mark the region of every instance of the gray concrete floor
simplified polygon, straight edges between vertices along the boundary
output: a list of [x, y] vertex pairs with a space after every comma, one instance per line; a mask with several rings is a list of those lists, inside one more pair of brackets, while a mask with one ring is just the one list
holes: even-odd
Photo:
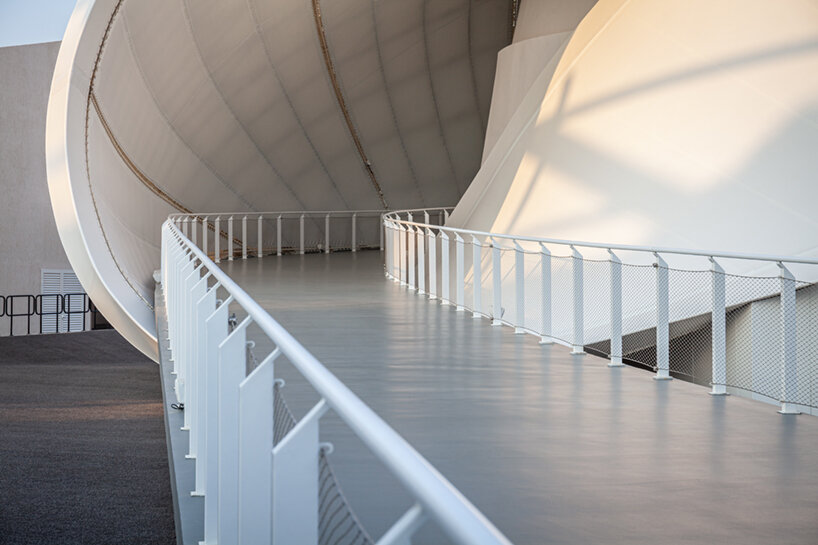
[[[425, 456], [516, 544], [687, 544], [818, 544], [818, 419], [808, 416], [781, 416], [771, 406], [738, 397], [710, 397], [705, 388], [680, 381], [656, 382], [650, 373], [632, 368], [609, 369], [602, 358], [571, 356], [564, 346], [540, 346], [534, 336], [518, 334], [421, 297], [383, 278], [380, 252], [255, 258], [223, 264], [224, 269], [333, 372]], [[409, 498], [334, 414], [322, 419], [322, 439], [334, 442], [333, 463], [345, 492], [375, 539], [411, 504]], [[299, 417], [318, 399], [288, 363], [277, 364], [276, 373], [288, 381], [283, 393]], [[426, 524], [415, 543], [445, 543], [433, 524]], [[259, 343], [257, 352], [263, 356], [270, 344]]]

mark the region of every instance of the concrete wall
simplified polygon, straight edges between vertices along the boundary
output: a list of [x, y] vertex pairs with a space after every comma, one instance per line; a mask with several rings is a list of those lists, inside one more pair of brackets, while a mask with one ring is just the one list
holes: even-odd
[[0, 295], [40, 293], [41, 268], [71, 269], [60, 241], [51, 207], [46, 179], [45, 136], [46, 113], [52, 75], [59, 47], [59, 42], [0, 48]]

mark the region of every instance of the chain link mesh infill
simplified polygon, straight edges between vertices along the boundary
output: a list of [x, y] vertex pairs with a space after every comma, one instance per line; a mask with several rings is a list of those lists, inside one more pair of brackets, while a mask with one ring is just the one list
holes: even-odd
[[[713, 350], [712, 327], [714, 274], [724, 274], [726, 310], [726, 387], [744, 391], [759, 399], [818, 408], [818, 285], [795, 280], [796, 352], [795, 377], [786, 389], [782, 378], [781, 277], [756, 277], [714, 272], [708, 268], [699, 270], [664, 267], [668, 276], [669, 354], [669, 371], [672, 376], [708, 387], [713, 383]], [[513, 242], [505, 241], [500, 247], [501, 305], [495, 309], [494, 284], [494, 248], [491, 239], [483, 238], [476, 244], [470, 239], [464, 240], [464, 308], [475, 311], [474, 290], [480, 288], [480, 314], [569, 345], [575, 342], [575, 303], [574, 284], [576, 267], [582, 266], [582, 344], [591, 353], [611, 358], [612, 302], [612, 260], [572, 256], [561, 249], [546, 255], [532, 243], [520, 243], [522, 251], [512, 247]], [[656, 338], [658, 265], [620, 263], [622, 352], [615, 355], [627, 363], [653, 371], [657, 370]], [[524, 310], [522, 323], [518, 323], [516, 269], [520, 253], [524, 269]], [[549, 303], [543, 307], [543, 260], [550, 265]], [[452, 236], [450, 274], [455, 278], [455, 254], [457, 245]], [[474, 276], [474, 251], [479, 252], [480, 276]], [[444, 255], [437, 252], [437, 273]], [[453, 280], [450, 298], [456, 297]]]

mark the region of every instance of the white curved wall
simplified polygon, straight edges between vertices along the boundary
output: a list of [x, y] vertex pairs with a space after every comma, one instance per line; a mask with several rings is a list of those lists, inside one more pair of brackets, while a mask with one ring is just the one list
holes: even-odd
[[[338, 210], [432, 206], [457, 202], [479, 167], [497, 51], [509, 42], [510, 14], [506, 1], [355, 0], [314, 2], [299, 0], [80, 0], [70, 22], [60, 53], [50, 98], [47, 142], [49, 185], [57, 224], [68, 256], [86, 290], [117, 329], [144, 352], [155, 358], [152, 273], [159, 265], [159, 226], [169, 213], [180, 211]], [[329, 73], [334, 72], [349, 119], [345, 118]], [[322, 49], [322, 36], [327, 46], [330, 67]]]
[[[450, 225], [490, 231], [593, 241], [792, 255], [818, 255], [818, 184], [814, 183], [818, 165], [818, 25], [818, 3], [814, 0], [662, 0], [600, 0], [578, 27], [556, 66], [546, 67], [520, 103], [452, 217]], [[734, 272], [755, 265], [734, 263]]]

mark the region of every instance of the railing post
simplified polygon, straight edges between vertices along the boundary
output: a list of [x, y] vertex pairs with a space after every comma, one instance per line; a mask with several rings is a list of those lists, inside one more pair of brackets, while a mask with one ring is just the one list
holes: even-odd
[[551, 306], [551, 253], [543, 243], [540, 243], [540, 252], [541, 296], [541, 337], [540, 344], [554, 344], [551, 335], [551, 314], [552, 310]]
[[208, 226], [207, 217], [202, 217], [202, 249], [204, 254], [208, 256]]
[[356, 253], [357, 249], [357, 214], [353, 213], [351, 221], [352, 226], [351, 231], [352, 231], [351, 236], [352, 234], [351, 241], [351, 251]]
[[416, 240], [414, 227], [407, 225], [407, 260], [408, 284], [410, 289], [415, 290], [416, 288], [416, 270], [415, 268], [416, 264], [415, 253]]
[[246, 328], [252, 319], [248, 316], [228, 336], [219, 347], [218, 386], [218, 418], [219, 422], [218, 433], [218, 544], [238, 543], [239, 496], [239, 387], [245, 376], [246, 354]]
[[233, 216], [228, 217], [228, 261], [233, 261], [234, 257], [234, 247], [233, 224]]
[[274, 360], [280, 352], [276, 350], [264, 359], [239, 385], [239, 495], [238, 499], [239, 533], [238, 544], [255, 544], [270, 543], [272, 528], [272, 455], [274, 444], [274, 387]]
[[473, 259], [473, 317], [480, 319], [482, 311], [482, 273], [481, 269], [482, 259], [481, 242], [476, 236], [472, 235]]
[[319, 444], [319, 420], [329, 407], [322, 398], [273, 449], [273, 544], [298, 544], [313, 545], [318, 543], [318, 506], [319, 484], [318, 480]]
[[208, 345], [207, 340], [207, 319], [212, 313], [216, 305], [216, 289], [212, 288], [208, 290], [207, 283], [210, 273], [206, 273], [197, 285], [197, 299], [193, 325], [196, 331], [196, 346], [194, 352], [194, 365], [195, 369], [192, 375], [192, 385], [193, 391], [191, 396], [193, 415], [191, 423], [190, 452], [195, 455], [195, 482], [193, 496], [204, 496], [206, 489], [206, 472], [205, 467], [206, 453], [205, 432], [206, 415], [206, 362]]
[[450, 295], [450, 274], [449, 272], [450, 266], [449, 236], [442, 229], [440, 232], [441, 242], [441, 300], [443, 305], [451, 304]]
[[571, 354], [576, 355], [584, 355], [584, 298], [583, 291], [584, 285], [583, 258], [573, 245], [571, 246], [573, 261], [573, 337], [572, 350]]
[[258, 215], [257, 236], [257, 257], [262, 259], [263, 255], [263, 226], [262, 215]]
[[330, 253], [330, 214], [326, 214], [325, 219], [325, 253], [328, 254]]
[[198, 246], [198, 240], [197, 242], [198, 232], [198, 222], [196, 217], [192, 217], [190, 220], [190, 230], [191, 234], [190, 238], [193, 245]]
[[516, 315], [515, 334], [525, 334], [525, 298], [524, 294], [525, 286], [525, 255], [523, 249], [515, 239], [514, 243], [515, 247], [515, 280]]
[[424, 218], [424, 223], [428, 225], [430, 221], [430, 219], [428, 211], [424, 210], [423, 212]]
[[502, 318], [503, 314], [502, 303], [502, 259], [501, 248], [496, 240], [491, 238], [492, 248], [492, 254], [493, 304], [493, 315], [492, 326], [498, 326], [502, 325]]
[[455, 233], [456, 257], [456, 311], [461, 311], [465, 310], [464, 303], [464, 241], [456, 231]]
[[425, 295], [426, 291], [426, 271], [425, 246], [424, 242], [425, 238], [425, 233], [422, 227], [418, 227], [416, 230], [416, 235], [415, 240], [416, 244], [417, 266], [418, 264], [417, 273], [418, 295]]
[[653, 379], [660, 380], [670, 380], [669, 369], [669, 272], [667, 264], [658, 253], [654, 253], [655, 257], [657, 300], [656, 353], [657, 372]]
[[778, 413], [785, 414], [801, 414], [795, 402], [797, 398], [797, 335], [796, 284], [794, 276], [783, 263], [778, 262], [780, 282], [781, 350], [781, 407]]
[[247, 241], [247, 216], [242, 217], [242, 259], [245, 260], [247, 259], [248, 248]]
[[437, 272], [436, 265], [437, 261], [436, 250], [436, 235], [431, 229], [427, 228], [426, 231], [426, 235], [428, 238], [429, 272], [429, 299], [436, 299], [438, 291], [437, 284]]
[[277, 247], [277, 256], [282, 256], [282, 215], [279, 214], [276, 219], [276, 225]]
[[186, 237], [189, 236], [188, 223], [189, 225], [189, 218], [185, 216], [182, 220], [182, 232]]
[[[206, 324], [207, 331], [205, 361], [206, 366], [204, 414], [205, 426], [205, 456], [202, 462], [205, 468], [204, 531], [204, 543], [208, 545], [218, 543], [219, 509], [219, 388], [220, 346], [228, 334], [228, 311], [232, 296], [220, 304], [207, 319]], [[215, 294], [218, 283], [213, 289]]]
[[447, 223], [449, 218], [449, 214], [448, 210], [444, 209], [443, 213], [444, 215], [444, 223]]
[[714, 258], [710, 256], [711, 268], [712, 302], [711, 334], [712, 340], [712, 384], [711, 395], [727, 395], [726, 386], [726, 277], [723, 269]]
[[622, 359], [622, 266], [621, 261], [613, 251], [609, 248], [610, 266], [611, 320], [610, 360], [608, 367], [619, 367], [624, 366]]
[[398, 224], [398, 253], [399, 275], [399, 279], [400, 285], [404, 286], [407, 285], [407, 281], [408, 267], [403, 266], [407, 260], [406, 253], [407, 251], [406, 246], [407, 242], [406, 235], [406, 229], [402, 224]]
[[217, 216], [214, 223], [214, 247], [215, 263], [220, 263], [220, 240], [221, 236], [220, 221], [220, 216]]
[[304, 214], [301, 214], [299, 220], [299, 252], [300, 256], [305, 254], [305, 241], [304, 218]]

